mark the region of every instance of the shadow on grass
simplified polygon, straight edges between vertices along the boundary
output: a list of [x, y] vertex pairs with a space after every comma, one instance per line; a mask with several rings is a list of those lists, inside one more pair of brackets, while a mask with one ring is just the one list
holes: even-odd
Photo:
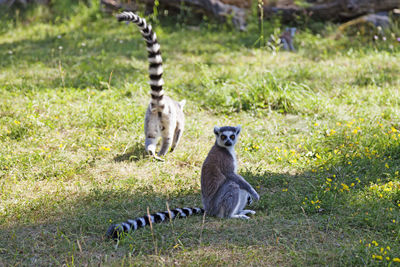
[[23, 214], [25, 223], [8, 227], [3, 227], [0, 236], [0, 253], [5, 261], [6, 265], [18, 263], [44, 265], [70, 263], [72, 259], [77, 264], [97, 263], [105, 261], [104, 257], [122, 257], [130, 251], [135, 251], [135, 255], [153, 254], [155, 243], [162, 254], [166, 255], [172, 252], [177, 242], [189, 250], [202, 246], [223, 246], [228, 243], [243, 246], [260, 244], [267, 235], [272, 233], [270, 229], [262, 234], [256, 233], [252, 227], [252, 221], [234, 220], [227, 222], [223, 219], [211, 218], [207, 217], [204, 226], [200, 215], [176, 220], [171, 223], [162, 223], [155, 226], [153, 231], [148, 227], [136, 231], [132, 233], [119, 243], [120, 249], [114, 250], [115, 242], [105, 238], [104, 234], [111, 223], [120, 222], [144, 215], [148, 206], [151, 213], [166, 210], [166, 201], [171, 208], [190, 206], [201, 206], [200, 193], [188, 194], [174, 198], [162, 194], [151, 192], [151, 188], [142, 188], [132, 191], [120, 189], [116, 190], [97, 188], [73, 200], [64, 199], [58, 203], [41, 203], [41, 205], [23, 207], [18, 213]]
[[[394, 167], [386, 172], [395, 172], [400, 164], [400, 146], [393, 146], [378, 152], [387, 159], [383, 164], [380, 158], [366, 158], [354, 160], [351, 167], [343, 161], [329, 167], [329, 171], [314, 172], [308, 171], [299, 174], [273, 173], [263, 170], [247, 170], [241, 173], [260, 193], [262, 199], [253, 206], [257, 213], [250, 221], [230, 220], [206, 217], [204, 225], [200, 216], [177, 220], [172, 223], [163, 223], [156, 226], [137, 230], [118, 243], [118, 250], [114, 248], [115, 242], [104, 238], [105, 231], [111, 223], [120, 222], [146, 214], [147, 206], [151, 213], [166, 210], [166, 201], [170, 208], [201, 205], [200, 192], [180, 193], [178, 197], [155, 192], [152, 188], [121, 189], [97, 188], [73, 199], [64, 198], [58, 202], [44, 202], [39, 205], [21, 207], [18, 213], [21, 217], [12, 219], [24, 223], [0, 228], [0, 253], [7, 265], [21, 263], [42, 265], [70, 263], [79, 264], [98, 264], [102, 262], [118, 261], [130, 252], [133, 256], [154, 255], [170, 256], [180, 251], [187, 253], [203, 247], [218, 248], [240, 248], [274, 246], [284, 250], [302, 263], [310, 263], [306, 256], [313, 253], [324, 254], [328, 257], [311, 257], [315, 264], [328, 264], [334, 262], [338, 264], [365, 264], [367, 252], [362, 252], [357, 259], [353, 257], [355, 243], [361, 238], [374, 240], [378, 238], [393, 241], [393, 228], [390, 224], [389, 215], [382, 212], [384, 208], [394, 206], [392, 202], [376, 198], [358, 198], [359, 194], [367, 192], [371, 182], [377, 182], [385, 172], [385, 164]], [[337, 178], [338, 187], [342, 183], [349, 184], [357, 174], [362, 182], [348, 191], [324, 192], [327, 178], [334, 176]], [[311, 201], [321, 200], [320, 210]], [[140, 147], [130, 153], [143, 153]], [[396, 245], [392, 244], [393, 250], [397, 249]], [[341, 253], [342, 257], [336, 257], [337, 253]]]
[[141, 160], [147, 156], [143, 142], [136, 142], [133, 146], [128, 149], [127, 150], [127, 151], [122, 154], [115, 156], [114, 159], [115, 162], [132, 161], [137, 161]]

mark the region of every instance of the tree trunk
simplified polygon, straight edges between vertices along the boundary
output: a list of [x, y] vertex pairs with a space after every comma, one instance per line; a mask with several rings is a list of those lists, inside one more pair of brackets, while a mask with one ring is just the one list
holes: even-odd
[[[216, 18], [222, 21], [226, 21], [229, 17], [230, 18], [237, 29], [244, 30], [246, 27], [246, 23], [245, 18], [246, 14], [245, 9], [237, 7], [233, 5], [225, 4], [218, 0], [159, 0], [160, 7], [165, 8], [170, 8], [179, 9], [183, 6], [190, 6], [194, 10]], [[101, 4], [108, 9], [112, 8], [115, 10], [122, 9], [126, 9], [119, 1], [115, 0], [101, 0]], [[140, 0], [139, 2], [149, 5], [153, 5], [155, 0]]]
[[400, 7], [400, 0], [336, 0], [321, 4], [316, 4], [306, 8], [294, 7], [293, 6], [287, 7], [264, 7], [264, 12], [266, 16], [274, 14], [281, 14], [284, 20], [293, 20], [298, 15], [304, 14], [316, 19], [324, 20], [345, 21], [365, 14], [374, 13], [382, 11], [388, 11]]

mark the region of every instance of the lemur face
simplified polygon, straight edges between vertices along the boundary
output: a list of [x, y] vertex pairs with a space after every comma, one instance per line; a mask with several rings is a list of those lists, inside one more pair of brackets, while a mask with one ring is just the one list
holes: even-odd
[[230, 126], [219, 127], [215, 126], [214, 128], [214, 132], [216, 136], [216, 142], [218, 146], [227, 148], [232, 147], [236, 144], [239, 134], [241, 130], [241, 126], [240, 125], [236, 127]]

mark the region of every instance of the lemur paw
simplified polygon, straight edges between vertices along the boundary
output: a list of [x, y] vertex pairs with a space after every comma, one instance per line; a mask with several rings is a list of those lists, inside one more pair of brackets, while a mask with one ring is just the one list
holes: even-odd
[[256, 201], [258, 201], [260, 198], [259, 194], [256, 192], [254, 192], [253, 196]]
[[235, 214], [237, 215], [232, 215], [231, 219], [232, 218], [246, 219], [247, 220], [251, 218], [247, 216], [242, 214]]
[[239, 214], [243, 215], [252, 214], [252, 215], [256, 214], [256, 212], [252, 210], [241, 210]]
[[153, 158], [159, 161], [163, 162], [166, 161], [162, 158], [156, 155], [152, 156], [155, 157]]

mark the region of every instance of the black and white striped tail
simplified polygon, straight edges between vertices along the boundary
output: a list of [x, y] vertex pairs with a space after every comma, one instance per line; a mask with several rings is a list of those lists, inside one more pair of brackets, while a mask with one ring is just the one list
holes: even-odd
[[118, 21], [129, 21], [133, 22], [138, 26], [143, 37], [146, 42], [148, 54], [149, 66], [149, 71], [151, 91], [151, 95], [152, 99], [151, 104], [154, 106], [162, 106], [164, 93], [163, 86], [164, 82], [162, 78], [163, 71], [162, 64], [162, 59], [160, 50], [160, 46], [157, 40], [156, 34], [153, 31], [151, 25], [147, 24], [146, 20], [131, 12], [124, 11], [117, 16]]
[[147, 215], [131, 220], [127, 220], [126, 222], [111, 225], [106, 232], [106, 236], [110, 238], [117, 239], [125, 233], [133, 232], [139, 228], [144, 227], [147, 225], [150, 225], [150, 219], [152, 224], [166, 221], [170, 219], [174, 219], [179, 217], [184, 218], [182, 217], [187, 217], [191, 215], [204, 214], [204, 209], [195, 207], [191, 208], [186, 207], [184, 208], [179, 208], [168, 211], [154, 213], [149, 216]]

